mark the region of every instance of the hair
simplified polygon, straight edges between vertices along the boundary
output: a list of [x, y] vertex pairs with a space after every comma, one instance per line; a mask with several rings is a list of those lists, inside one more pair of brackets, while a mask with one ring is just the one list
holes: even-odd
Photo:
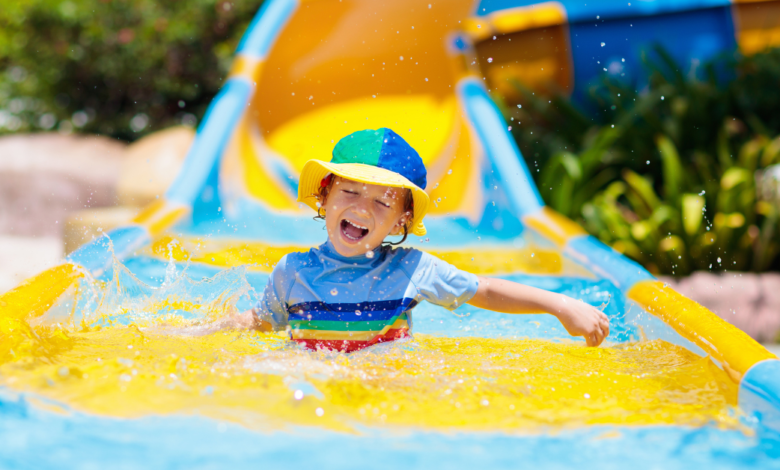
[[[403, 226], [403, 236], [401, 240], [395, 243], [387, 241], [383, 241], [383, 245], [390, 245], [394, 246], [402, 244], [407, 239], [414, 217], [414, 207], [412, 191], [404, 187], [404, 205], [403, 212], [409, 214]], [[317, 198], [319, 204], [317, 210], [317, 214], [313, 220], [325, 220], [324, 205], [327, 198], [336, 180], [333, 174], [328, 174], [322, 181], [319, 190], [313, 196]]]

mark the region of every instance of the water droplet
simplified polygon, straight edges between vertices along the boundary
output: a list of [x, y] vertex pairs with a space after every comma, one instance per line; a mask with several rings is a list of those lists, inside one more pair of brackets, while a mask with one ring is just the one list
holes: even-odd
[[294, 393], [294, 398], [297, 400], [301, 400], [304, 396], [304, 394], [302, 390], [296, 390]]
[[357, 316], [361, 316], [362, 314], [363, 313], [359, 310], [356, 310], [355, 313]]
[[601, 42], [601, 47], [605, 47], [606, 43], [605, 45], [605, 42]]
[[491, 57], [487, 59], [488, 63], [492, 63], [493, 62], [493, 58]]
[[661, 100], [665, 100], [665, 97], [663, 96], [661, 96]]
[[650, 164], [650, 160], [647, 160], [646, 163], [648, 166]]
[[338, 295], [338, 290], [335, 288], [330, 291], [330, 294], [334, 296]]
[[448, 170], [447, 174], [449, 175], [452, 174], [452, 169]]
[[523, 107], [521, 106], [523, 105], [519, 104], [518, 103], [517, 108], [521, 109]]
[[590, 394], [586, 393], [585, 392], [584, 396], [587, 400], [588, 399], [590, 398]]
[[704, 194], [706, 193], [704, 190], [700, 192], [699, 195], [700, 196], [706, 195]]
[[512, 126], [508, 126], [508, 131], [511, 131], [512, 130]]
[[322, 408], [318, 408], [315, 410], [315, 414], [319, 417], [322, 417], [324, 414], [324, 410]]
[[718, 264], [719, 263], [720, 264], [722, 260], [721, 259], [719, 256], [717, 259]]
[[375, 255], [373, 251], [369, 251], [366, 253], [366, 257], [369, 257], [367, 258], [372, 259]]

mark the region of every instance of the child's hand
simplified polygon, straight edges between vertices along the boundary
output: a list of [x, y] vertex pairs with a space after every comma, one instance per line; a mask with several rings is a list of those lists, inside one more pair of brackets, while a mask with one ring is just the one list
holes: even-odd
[[599, 346], [609, 334], [609, 319], [604, 313], [592, 306], [578, 300], [571, 298], [562, 296], [561, 305], [558, 312], [554, 313], [570, 335], [575, 336], [582, 336], [585, 338], [587, 345], [592, 347]]

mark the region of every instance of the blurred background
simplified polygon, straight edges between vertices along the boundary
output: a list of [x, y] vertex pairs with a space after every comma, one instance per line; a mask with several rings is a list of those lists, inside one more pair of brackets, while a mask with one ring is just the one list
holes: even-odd
[[[574, 33], [558, 25], [488, 35], [472, 34], [476, 60], [548, 205], [578, 222], [592, 234], [674, 285], [680, 290], [764, 342], [776, 342], [780, 328], [780, 69], [780, 11], [777, 2], [758, 2], [765, 9], [741, 11], [742, 34], [750, 21], [763, 21], [763, 35], [707, 54], [706, 60], [682, 60], [673, 41], [651, 41], [636, 50], [630, 70], [619, 60], [598, 62], [599, 75], [574, 86], [571, 74], [534, 75], [516, 68], [507, 76], [508, 63], [538, 63], [528, 50], [506, 47], [531, 33], [548, 49]], [[65, 253], [119, 220], [124, 220], [163, 191], [175, 174], [207, 107], [226, 77], [239, 39], [263, 1], [191, 0], [184, 2], [157, 0], [0, 0], [0, 293], [58, 261]]]

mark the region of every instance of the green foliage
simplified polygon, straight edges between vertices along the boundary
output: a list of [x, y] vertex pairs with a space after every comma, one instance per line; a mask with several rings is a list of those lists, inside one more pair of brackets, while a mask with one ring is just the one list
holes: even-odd
[[[699, 67], [697, 72], [683, 75], [680, 67], [660, 48], [644, 56], [645, 73], [644, 84], [639, 90], [614, 78], [605, 78], [603, 82], [592, 87], [584, 103], [573, 104], [568, 97], [561, 95], [551, 97], [536, 95], [516, 84], [523, 97], [522, 109], [510, 107], [504, 112], [512, 122], [512, 133], [532, 169], [541, 171], [553, 156], [561, 152], [580, 153], [590, 148], [603, 128], [616, 128], [620, 134], [602, 155], [605, 165], [628, 166], [638, 172], [660, 174], [657, 149], [651, 144], [659, 133], [669, 136], [684, 159], [697, 150], [716, 154], [718, 143], [712, 132], [726, 126], [735, 144], [744, 143], [756, 135], [768, 137], [780, 134], [780, 76], [780, 49], [773, 49], [747, 58], [739, 55], [725, 56]], [[650, 168], [646, 166], [647, 159], [651, 161]]]
[[663, 197], [658, 195], [650, 178], [627, 169], [622, 172], [621, 179], [613, 182], [583, 205], [582, 212], [585, 227], [603, 241], [640, 262], [654, 272], [681, 275], [695, 270], [714, 269], [765, 271], [776, 260], [780, 244], [777, 234], [778, 224], [778, 208], [776, 196], [777, 181], [771, 167], [765, 178], [761, 173], [758, 178], [771, 193], [765, 200], [757, 200], [755, 167], [776, 164], [780, 158], [780, 136], [774, 140], [758, 137], [742, 146], [735, 161], [722, 167], [714, 156], [701, 154], [700, 159], [710, 165], [712, 171], [705, 175], [685, 168], [674, 145], [667, 136], [658, 136], [656, 146], [661, 155], [664, 175]]
[[150, 0], [6, 0], [0, 10], [0, 132], [48, 130], [56, 127], [65, 132], [72, 130], [109, 135], [127, 140], [133, 140], [148, 132], [177, 123], [194, 124], [202, 115], [221, 85], [240, 37], [263, 1], [189, 0], [185, 2]]
[[656, 50], [644, 59], [648, 71], [646, 87], [639, 91], [610, 78], [591, 90], [589, 102], [575, 106], [565, 96], [542, 97], [520, 88], [525, 98], [521, 108], [505, 111], [513, 126], [513, 133], [537, 181], [544, 200], [556, 210], [582, 223], [591, 233], [658, 273], [684, 274], [696, 269], [736, 269], [761, 271], [778, 267], [777, 198], [756, 202], [755, 172], [775, 163], [780, 141], [771, 139], [780, 133], [780, 50], [773, 50], [750, 57], [724, 57], [704, 66], [696, 73], [685, 75], [663, 50]]

